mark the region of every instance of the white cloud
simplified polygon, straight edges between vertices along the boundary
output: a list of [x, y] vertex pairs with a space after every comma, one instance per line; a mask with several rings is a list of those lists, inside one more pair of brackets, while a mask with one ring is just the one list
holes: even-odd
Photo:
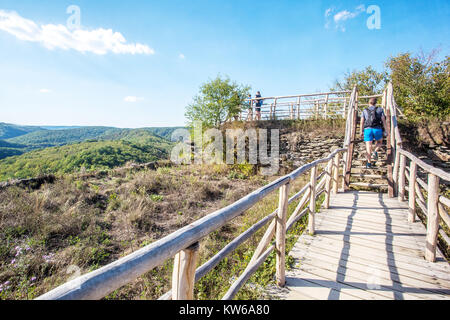
[[44, 94], [49, 93], [53, 92], [51, 91], [53, 90], [42, 88], [44, 89], [40, 89], [39, 92]]
[[185, 59], [185, 55], [181, 53], [179, 55], [180, 60], [181, 59]]
[[[338, 29], [345, 33], [346, 30], [344, 23], [345, 21], [356, 18], [358, 16], [363, 12], [365, 11], [365, 5], [361, 4], [355, 8], [355, 11], [344, 10], [340, 11], [333, 15], [333, 21], [336, 29]], [[325, 16], [327, 20], [325, 26], [327, 30], [330, 26], [331, 22], [328, 17], [331, 17], [335, 10], [334, 8], [328, 8], [325, 12]]]
[[132, 96], [128, 96], [124, 98], [124, 101], [130, 103], [134, 103], [139, 101], [143, 101], [145, 99], [141, 97]]
[[0, 29], [13, 35], [20, 40], [40, 43], [45, 47], [51, 50], [58, 48], [65, 50], [74, 50], [84, 53], [89, 52], [100, 55], [104, 55], [110, 52], [117, 54], [155, 54], [154, 50], [146, 45], [138, 43], [132, 44], [127, 42], [123, 35], [110, 29], [106, 29], [100, 28], [92, 30], [78, 29], [71, 32], [65, 25], [57, 25], [51, 24], [43, 25], [39, 25], [33, 21], [22, 17], [15, 12], [0, 10]]

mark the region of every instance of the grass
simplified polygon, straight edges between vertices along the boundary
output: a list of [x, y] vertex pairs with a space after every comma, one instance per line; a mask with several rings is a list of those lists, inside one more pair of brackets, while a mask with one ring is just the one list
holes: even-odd
[[[71, 275], [66, 271], [75, 265], [82, 274], [94, 270], [162, 237], [239, 198], [268, 182], [264, 177], [246, 175], [244, 170], [240, 179], [228, 179], [230, 172], [238, 169], [225, 166], [184, 167], [167, 167], [156, 170], [112, 170], [103, 175], [68, 175], [52, 184], [45, 184], [37, 190], [28, 190], [17, 187], [11, 187], [0, 191], [0, 299], [31, 299], [67, 281]], [[136, 282], [120, 290], [118, 296], [130, 299], [143, 298], [155, 298], [165, 287], [157, 281], [165, 279], [161, 272], [165, 270], [163, 265]]]
[[[231, 203], [268, 182], [265, 177], [254, 175], [249, 165], [236, 166], [212, 165], [211, 166], [163, 167], [156, 170], [112, 170], [102, 177], [95, 176], [70, 175], [51, 184], [42, 185], [38, 190], [29, 190], [13, 187], [0, 191], [0, 299], [32, 299], [68, 281], [75, 270], [82, 274], [92, 271], [155, 241], [211, 212]], [[232, 283], [223, 279], [236, 279], [247, 265], [265, 229], [263, 229], [236, 250], [196, 284], [195, 293], [197, 299], [220, 299]], [[212, 233], [202, 241], [199, 265], [205, 262], [243, 231], [276, 209], [278, 194], [274, 192], [230, 223]], [[171, 288], [172, 258], [163, 264], [109, 295], [105, 299], [156, 299]], [[257, 272], [239, 292], [236, 299], [257, 299], [263, 297], [263, 287], [274, 281], [275, 253], [272, 253]], [[293, 245], [297, 236], [304, 230], [306, 223], [305, 217], [295, 225], [287, 239], [287, 253]], [[291, 195], [305, 184], [308, 179], [298, 179], [291, 190]], [[287, 255], [287, 268], [294, 262]], [[295, 203], [289, 206], [289, 215], [295, 209]]]

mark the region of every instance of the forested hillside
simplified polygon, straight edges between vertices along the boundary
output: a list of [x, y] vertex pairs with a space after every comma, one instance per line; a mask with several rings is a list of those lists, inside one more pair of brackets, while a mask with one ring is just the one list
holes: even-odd
[[6, 180], [9, 178], [28, 178], [37, 176], [43, 174], [65, 174], [79, 171], [83, 168], [88, 171], [93, 170], [108, 169], [124, 165], [128, 162], [143, 163], [167, 158], [170, 145], [162, 139], [155, 138], [151, 141], [146, 143], [135, 142], [123, 140], [111, 141], [94, 141], [78, 143], [59, 147], [48, 148], [41, 150], [32, 151], [19, 156], [10, 157], [6, 159], [0, 160], [0, 180]]
[[102, 141], [111, 140], [119, 140], [138, 141], [145, 144], [155, 144], [156, 147], [165, 149], [170, 140], [171, 134], [180, 127], [161, 127], [137, 129], [125, 129], [110, 127], [34, 127], [17, 126], [10, 124], [0, 123], [0, 159], [4, 159], [8, 157], [20, 155], [33, 150], [41, 149], [94, 140]]
[[0, 138], [1, 140], [15, 137], [27, 134], [28, 133], [35, 131], [42, 130], [42, 128], [33, 126], [21, 126], [12, 124], [4, 123], [0, 123]]

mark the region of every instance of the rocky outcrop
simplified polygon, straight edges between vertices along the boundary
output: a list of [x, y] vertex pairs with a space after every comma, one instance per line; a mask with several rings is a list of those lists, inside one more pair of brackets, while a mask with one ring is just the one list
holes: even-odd
[[24, 188], [28, 188], [33, 189], [33, 190], [38, 189], [44, 184], [49, 183], [53, 183], [56, 179], [57, 178], [53, 175], [44, 175], [46, 176], [41, 176], [36, 178], [24, 179], [18, 179], [0, 183], [0, 190], [13, 186], [16, 186]]

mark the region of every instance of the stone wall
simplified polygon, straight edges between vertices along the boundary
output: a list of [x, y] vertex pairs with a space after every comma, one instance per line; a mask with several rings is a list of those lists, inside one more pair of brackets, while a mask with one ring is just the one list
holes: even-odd
[[310, 133], [290, 132], [291, 133], [281, 134], [280, 140], [280, 154], [281, 166], [284, 171], [288, 171], [306, 164], [318, 159], [327, 157], [332, 152], [332, 148], [335, 147], [341, 148], [343, 145], [344, 137], [331, 132], [329, 133], [321, 133], [314, 135]]

